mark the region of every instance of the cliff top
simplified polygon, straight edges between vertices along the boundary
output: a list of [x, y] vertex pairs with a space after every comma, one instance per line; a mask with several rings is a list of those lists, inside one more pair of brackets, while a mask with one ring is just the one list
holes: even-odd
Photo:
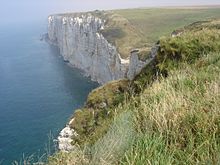
[[81, 17], [83, 15], [89, 15], [90, 14], [100, 18], [106, 19], [104, 18], [107, 12], [103, 10], [104, 11], [96, 10], [95, 11], [81, 12], [77, 12], [73, 13], [69, 12], [71, 13], [66, 13], [52, 14], [54, 15], [64, 17]]
[[104, 20], [105, 20], [105, 28], [100, 31], [103, 35], [111, 44], [115, 45], [122, 58], [126, 59], [130, 56], [130, 52], [134, 49], [145, 50], [140, 52], [140, 59], [145, 60], [149, 53], [150, 48], [152, 47], [154, 43], [158, 41], [161, 36], [169, 36], [171, 32], [195, 21], [207, 20], [220, 17], [220, 11], [218, 7], [214, 8], [153, 8], [149, 8], [129, 9], [106, 11], [100, 11], [98, 10], [87, 12], [56, 14], [59, 16], [76, 17], [80, 17], [83, 15], [91, 14]]
[[140, 31], [133, 26], [127, 19], [119, 14], [117, 14], [112, 11], [102, 11], [96, 10], [94, 11], [88, 12], [70, 13], [60, 14], [56, 14], [56, 16], [65, 17], [81, 17], [85, 16], [92, 15], [101, 19], [105, 22], [105, 26], [104, 29], [100, 29], [99, 33], [101, 33], [108, 41], [110, 43], [116, 47], [122, 58], [127, 59], [130, 55], [130, 51], [135, 48], [140, 47], [141, 43], [142, 43], [141, 36], [142, 35]]
[[[138, 31], [139, 41], [142, 41], [137, 43], [135, 48], [144, 47], [144, 50], [148, 50], [158, 41], [161, 36], [170, 36], [171, 32], [175, 30], [175, 29], [179, 29], [193, 22], [200, 21], [208, 20], [216, 18], [220, 18], [220, 13], [219, 6], [209, 8], [172, 8], [149, 8], [129, 9], [117, 10], [111, 11], [114, 13], [126, 18], [135, 30]], [[149, 51], [143, 51], [139, 54], [141, 59], [148, 56]], [[119, 41], [117, 47], [121, 47], [120, 43]]]
[[118, 14], [113, 11], [111, 12], [109, 11], [106, 15], [105, 20], [106, 18], [106, 21], [104, 29], [100, 30], [100, 32], [111, 44], [115, 45], [122, 58], [127, 58], [130, 56], [130, 52], [135, 48], [139, 48], [143, 47], [142, 35], [139, 29], [135, 29], [137, 28], [132, 24], [124, 17], [122, 15]]

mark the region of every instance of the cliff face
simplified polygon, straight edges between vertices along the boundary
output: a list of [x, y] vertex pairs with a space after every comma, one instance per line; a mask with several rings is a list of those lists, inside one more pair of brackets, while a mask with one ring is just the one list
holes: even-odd
[[144, 61], [139, 59], [139, 52], [140, 54], [139, 50], [135, 50], [131, 51], [129, 66], [127, 74], [127, 78], [131, 80], [138, 74], [140, 73], [144, 66], [148, 65], [154, 58], [156, 55], [159, 47], [160, 46], [156, 45], [155, 46], [151, 48], [151, 50], [148, 55], [148, 56]]
[[[140, 62], [135, 54], [128, 55], [131, 57], [127, 59], [122, 59], [115, 46], [114, 46], [107, 41], [99, 31], [105, 28], [105, 20], [98, 17], [90, 13], [85, 13], [83, 14], [72, 14], [56, 15], [52, 15], [48, 17], [48, 37], [51, 43], [58, 46], [60, 50], [60, 52], [63, 56], [65, 60], [69, 61], [72, 65], [78, 68], [83, 70], [89, 76], [91, 76], [91, 79], [103, 84], [109, 81], [123, 78], [127, 78], [132, 79], [140, 70], [147, 62]], [[132, 66], [130, 66], [130, 61], [132, 61]]]
[[[72, 14], [52, 15], [48, 17], [48, 41], [52, 44], [58, 46], [60, 52], [63, 57], [65, 61], [69, 61], [72, 65], [78, 68], [83, 70], [93, 80], [103, 84], [109, 81], [127, 78], [131, 80], [140, 72], [142, 68], [150, 62], [154, 57], [156, 53], [155, 48], [151, 50], [151, 53], [148, 58], [140, 60], [139, 57], [139, 51], [138, 49], [128, 52], [127, 59], [123, 59], [119, 53], [117, 48], [113, 45], [103, 36], [101, 32], [105, 29], [106, 21], [104, 17], [99, 17], [95, 14], [87, 13], [80, 13], [76, 14]], [[73, 141], [72, 138], [76, 133], [70, 126], [74, 120], [73, 118], [67, 125], [60, 133], [58, 139], [58, 148], [64, 151], [68, 151], [73, 149], [71, 142]], [[111, 89], [105, 89], [109, 86], [106, 84], [103, 91], [108, 91], [107, 93], [114, 97], [119, 98], [118, 91], [123, 89], [119, 84], [119, 89], [115, 87], [113, 81], [110, 88]], [[101, 103], [103, 103], [102, 96], [108, 95], [102, 93], [100, 98], [95, 96], [96, 100]], [[107, 102], [104, 102], [106, 105], [111, 103]], [[91, 99], [86, 102], [92, 102]], [[110, 93], [109, 90], [114, 90]], [[104, 99], [105, 101], [108, 99]]]

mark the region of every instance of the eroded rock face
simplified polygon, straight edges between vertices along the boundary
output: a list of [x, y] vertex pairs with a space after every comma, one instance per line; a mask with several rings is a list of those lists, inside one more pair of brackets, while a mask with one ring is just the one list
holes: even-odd
[[[145, 66], [146, 62], [140, 61], [133, 55], [128, 52], [128, 59], [122, 59], [115, 46], [114, 46], [107, 41], [99, 31], [104, 28], [105, 20], [102, 19], [95, 16], [90, 13], [86, 13], [82, 14], [78, 14], [74, 15], [69, 14], [65, 15], [52, 15], [48, 17], [48, 35], [49, 41], [53, 44], [59, 46], [60, 52], [63, 56], [65, 61], [69, 61], [72, 65], [78, 68], [83, 70], [89, 76], [91, 76], [91, 79], [100, 83], [103, 84], [109, 81], [114, 80], [125, 78], [133, 78], [138, 71]], [[132, 62], [132, 66], [130, 66], [130, 58]]]
[[152, 48], [148, 58], [144, 61], [140, 60], [138, 56], [139, 50], [135, 50], [131, 51], [129, 67], [127, 74], [127, 78], [131, 80], [138, 74], [141, 72], [142, 68], [151, 62], [155, 57], [157, 53], [159, 46], [160, 45], [156, 45], [153, 47]]
[[68, 60], [72, 65], [78, 68], [83, 70], [89, 76], [91, 76], [92, 80], [98, 81], [99, 83], [103, 84], [109, 81], [118, 79], [125, 78], [128, 70], [129, 60], [122, 60], [115, 47], [108, 43], [108, 42], [98, 31], [104, 27], [104, 21], [90, 14], [85, 14], [78, 17], [55, 15], [48, 17], [48, 35], [49, 39], [53, 44], [59, 46], [60, 52], [63, 56], [64, 60]]

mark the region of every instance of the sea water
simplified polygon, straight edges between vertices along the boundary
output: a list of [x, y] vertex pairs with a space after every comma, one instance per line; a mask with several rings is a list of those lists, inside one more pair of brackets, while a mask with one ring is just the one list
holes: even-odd
[[46, 24], [34, 23], [16, 26], [9, 26], [5, 25], [0, 27], [0, 164], [7, 165], [14, 161], [20, 161], [23, 157], [27, 159], [28, 156], [33, 155], [35, 160], [40, 157], [49, 150], [48, 145], [52, 134], [55, 139], [60, 130], [64, 127], [68, 120], [75, 110], [83, 105], [89, 92], [99, 85], [84, 76], [80, 70], [72, 68], [68, 64], [64, 62], [62, 57], [56, 47], [51, 46], [44, 41], [40, 40], [42, 34], [46, 32]]

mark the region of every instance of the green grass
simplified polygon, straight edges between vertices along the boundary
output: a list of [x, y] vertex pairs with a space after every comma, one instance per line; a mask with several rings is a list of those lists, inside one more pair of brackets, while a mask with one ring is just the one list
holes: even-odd
[[113, 164], [117, 163], [119, 159], [123, 156], [126, 150], [132, 143], [135, 136], [135, 131], [133, 126], [132, 113], [133, 112], [127, 111], [120, 114], [118, 114], [116, 118], [113, 120], [112, 124], [109, 129], [109, 130], [104, 137], [99, 140], [98, 140], [91, 146], [84, 146], [84, 148], [83, 149], [78, 146], [77, 145], [75, 150], [69, 153], [61, 152], [56, 153], [54, 156], [50, 157], [48, 161], [48, 165], [84, 165], [88, 164], [91, 165], [102, 165]]
[[216, 18], [220, 18], [220, 10], [219, 8], [201, 9], [180, 9], [182, 8], [176, 9], [157, 8], [147, 9], [143, 9], [139, 8], [141, 9], [135, 9], [115, 10], [114, 12], [126, 18], [137, 30], [141, 32], [142, 36], [142, 40], [151, 45], [158, 41], [161, 36], [169, 36], [171, 32], [175, 30], [183, 27], [196, 21], [198, 21]]
[[[136, 124], [137, 129], [140, 134], [133, 146], [128, 150], [122, 160], [121, 164], [183, 164], [220, 164], [220, 77], [220, 53], [208, 54], [210, 55], [205, 56], [192, 65], [191, 66], [183, 64], [180, 69], [171, 72], [169, 77], [165, 79], [163, 78], [153, 83], [153, 84], [149, 89], [145, 89], [143, 94], [140, 95], [140, 101], [138, 106], [135, 110]], [[201, 61], [203, 61], [203, 66], [199, 65]]]
[[135, 131], [133, 125], [133, 120], [132, 122], [133, 115], [131, 111], [127, 111], [120, 114], [118, 115], [113, 122], [109, 130], [105, 136], [99, 140], [92, 146], [90, 150], [91, 158], [90, 164], [96, 165], [101, 164], [116, 164], [120, 158], [124, 155], [124, 153], [132, 143], [135, 136]]
[[92, 91], [88, 96], [86, 104], [86, 107], [97, 109], [102, 109], [108, 107], [114, 107], [120, 103], [121, 102], [123, 102], [123, 97], [120, 95], [125, 91], [127, 90], [129, 82], [128, 80], [118, 80], [114, 81], [109, 82], [111, 83], [106, 83], [106, 84]]
[[70, 125], [70, 127], [74, 129], [77, 132], [78, 136], [73, 136], [73, 140], [74, 142], [73, 144], [85, 145], [85, 144], [89, 145], [94, 144], [95, 140], [96, 141], [106, 133], [111, 123], [113, 118], [115, 115], [115, 113], [119, 113], [114, 109], [120, 104], [122, 104], [125, 99], [125, 93], [128, 89], [128, 85], [129, 81], [127, 80], [116, 80], [118, 81], [113, 81], [102, 86], [92, 91], [88, 96], [87, 101], [84, 108], [80, 110], [76, 110], [74, 114], [74, 120]]
[[[140, 59], [145, 60], [145, 58], [149, 53], [148, 49], [152, 47], [154, 43], [158, 41], [161, 36], [169, 36], [171, 32], [175, 30], [183, 27], [196, 21], [207, 20], [215, 18], [220, 18], [220, 8], [188, 8], [183, 9], [179, 8], [178, 9], [170, 8], [141, 8], [137, 9], [130, 9], [106, 11], [100, 11], [86, 12], [91, 13], [96, 16], [106, 20], [105, 28], [99, 32], [103, 34], [103, 35], [111, 44], [116, 46], [117, 50], [123, 59], [129, 58], [130, 54], [130, 51], [137, 48], [141, 50], [143, 49], [145, 53], [140, 53]], [[81, 16], [83, 13], [67, 13], [65, 14], [59, 14], [66, 16]]]
[[[198, 22], [185, 27], [181, 36], [173, 37], [162, 37], [159, 41], [159, 48], [155, 60], [148, 65], [142, 69], [141, 73], [137, 75], [133, 81], [133, 85], [135, 88], [135, 93], [139, 93], [143, 88], [147, 87], [150, 82], [155, 78], [155, 74], [163, 74], [164, 77], [168, 76], [170, 70], [177, 68], [180, 63], [183, 62], [190, 64], [194, 63], [196, 59], [200, 58], [202, 56], [211, 52], [220, 52], [220, 36], [219, 25], [220, 23], [218, 19], [213, 21], [203, 22]], [[201, 64], [202, 66], [202, 61]]]
[[117, 14], [113, 12], [107, 12], [106, 16], [105, 17], [106, 19], [105, 28], [99, 32], [113, 45], [116, 46], [118, 52], [120, 53], [121, 57], [125, 59], [130, 56], [130, 51], [135, 48], [138, 47], [142, 47], [141, 33], [137, 30], [135, 28], [127, 19], [122, 16]]
[[[211, 53], [209, 55], [205, 55], [190, 65], [183, 62], [179, 68], [172, 71], [168, 78], [159, 77], [149, 88], [144, 89], [142, 93], [137, 97], [132, 99], [122, 106], [116, 108], [118, 112], [123, 112], [116, 115], [108, 132], [91, 146], [88, 146], [84, 149], [78, 149], [68, 154], [61, 152], [50, 158], [49, 165], [72, 165], [76, 164], [93, 165], [102, 165], [119, 164], [123, 165], [164, 164], [179, 164], [183, 165], [206, 164], [211, 164], [215, 165], [220, 163], [220, 75], [220, 53]], [[202, 60], [204, 65], [199, 65]]]
[[165, 37], [160, 39], [160, 47], [157, 58], [158, 62], [158, 66], [161, 71], [172, 69], [172, 67], [176, 67], [178, 63], [175, 61], [183, 61], [188, 63], [192, 63], [201, 56], [210, 52], [210, 51], [214, 52], [218, 52], [220, 49], [220, 33], [219, 20], [215, 20], [217, 21], [202, 22], [198, 22], [189, 26], [184, 29], [183, 30], [183, 35], [182, 33], [180, 37]]
[[[83, 109], [76, 111], [74, 121], [71, 125], [79, 134], [78, 139], [74, 139], [77, 147], [73, 152], [67, 153], [59, 152], [49, 158], [49, 165], [72, 165], [76, 164], [89, 165], [93, 165], [120, 164], [125, 165], [162, 164], [179, 164], [183, 165], [206, 164], [220, 164], [220, 35], [219, 20], [215, 20], [208, 22], [198, 22], [184, 28], [181, 35], [173, 38], [169, 36], [161, 38], [159, 42], [160, 46], [158, 50], [156, 58], [137, 75], [133, 81], [129, 82], [127, 80], [113, 81], [93, 91], [88, 97], [87, 103]], [[184, 12], [195, 15], [192, 19], [195, 19], [197, 11], [201, 16], [217, 13], [216, 9], [200, 9], [195, 11], [190, 9], [185, 9]], [[152, 9], [152, 16], [155, 16], [153, 12], [158, 10], [166, 13], [168, 9]], [[200, 10], [208, 12], [202, 15]], [[175, 8], [172, 12], [178, 12]]]

